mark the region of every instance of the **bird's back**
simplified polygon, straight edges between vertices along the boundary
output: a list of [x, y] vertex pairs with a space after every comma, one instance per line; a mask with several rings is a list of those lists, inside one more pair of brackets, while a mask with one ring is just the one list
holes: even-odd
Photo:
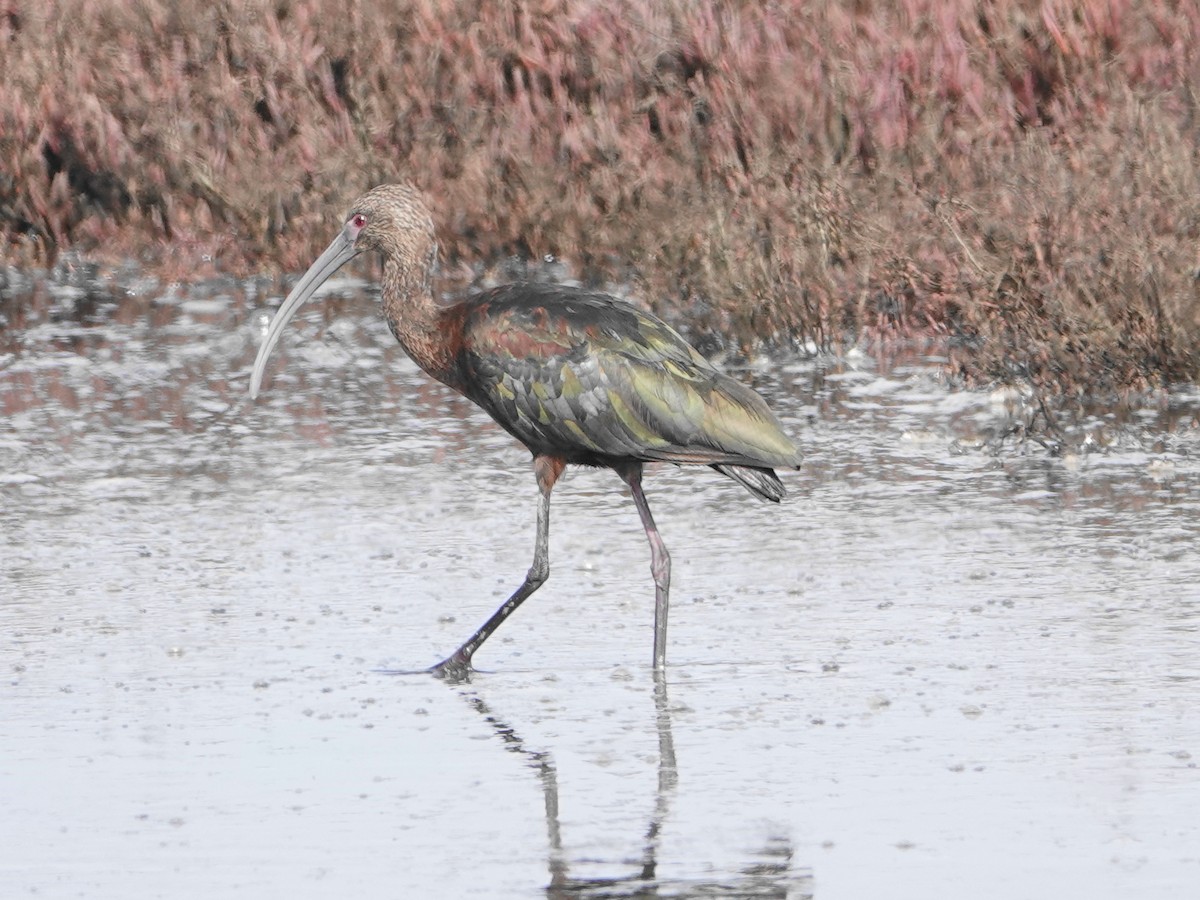
[[714, 465], [747, 485], [752, 491], [777, 500], [774, 486], [760, 491], [762, 475], [750, 473], [750, 481], [727, 468], [799, 466], [800, 454], [758, 393], [715, 369], [676, 332], [659, 319], [604, 294], [556, 285], [517, 284], [486, 291], [446, 311], [461, 335], [454, 379], [456, 385], [534, 453], [555, 455], [576, 463], [607, 466], [618, 460], [664, 461]]

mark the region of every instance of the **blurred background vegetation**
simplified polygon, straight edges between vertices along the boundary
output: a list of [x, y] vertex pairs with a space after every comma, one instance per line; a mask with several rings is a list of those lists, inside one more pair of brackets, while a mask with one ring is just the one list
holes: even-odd
[[667, 317], [733, 343], [827, 346], [928, 335], [953, 337], [955, 371], [967, 378], [1022, 381], [1062, 396], [1097, 395], [1197, 379], [1200, 351], [1200, 3], [1120, 0], [931, 0], [808, 2], [656, 0], [410, 0], [219, 0], [211, 5], [168, 0], [0, 0], [0, 232], [7, 266], [43, 267], [66, 250], [104, 261], [130, 260], [175, 279], [302, 269], [331, 236], [352, 197], [375, 183], [402, 178], [417, 182], [433, 199], [449, 276], [509, 257], [561, 256], [583, 279], [632, 283], [641, 299]]

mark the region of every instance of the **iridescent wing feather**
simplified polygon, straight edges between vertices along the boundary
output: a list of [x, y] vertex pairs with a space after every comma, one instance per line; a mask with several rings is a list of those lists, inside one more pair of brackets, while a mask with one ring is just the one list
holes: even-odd
[[518, 287], [499, 288], [470, 299], [460, 360], [470, 396], [533, 452], [560, 455], [569, 461], [602, 464], [617, 457], [728, 466], [798, 466], [801, 456], [759, 395], [713, 367], [676, 332], [656, 318], [608, 296], [578, 289], [524, 284]]

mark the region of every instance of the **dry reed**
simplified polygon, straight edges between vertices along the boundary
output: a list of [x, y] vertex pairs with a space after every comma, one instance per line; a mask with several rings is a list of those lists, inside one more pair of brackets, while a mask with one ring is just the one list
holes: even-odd
[[956, 338], [955, 364], [966, 377], [1026, 380], [1052, 391], [1086, 393], [1196, 379], [1200, 365], [1200, 7], [1191, 2], [903, 0], [899, 2], [564, 0], [356, 2], [352, 0], [219, 0], [211, 6], [167, 0], [7, 0], [0, 7], [0, 227], [8, 263], [36, 263], [68, 248], [94, 259], [135, 258], [178, 277], [302, 266], [324, 242], [347, 200], [371, 184], [403, 176], [417, 182], [436, 199], [450, 265], [551, 254], [571, 260], [585, 279], [633, 279], [646, 300], [691, 328], [747, 346], [760, 341], [828, 344], [934, 332]]

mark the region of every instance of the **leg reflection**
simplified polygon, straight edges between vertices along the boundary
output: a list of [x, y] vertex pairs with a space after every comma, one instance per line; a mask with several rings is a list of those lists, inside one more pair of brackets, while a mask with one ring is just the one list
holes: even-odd
[[662, 826], [667, 816], [669, 800], [677, 787], [678, 777], [673, 739], [665, 673], [660, 669], [654, 669], [654, 692], [659, 752], [657, 787], [654, 811], [646, 835], [641, 880], [653, 881], [656, 877], [658, 851]]
[[[474, 690], [460, 690], [461, 696], [489, 725], [501, 740], [505, 749], [523, 758], [527, 766], [535, 772], [543, 792], [549, 849], [546, 895], [549, 900], [640, 898], [681, 898], [699, 896], [747, 900], [751, 898], [777, 898], [781, 900], [809, 900], [813, 896], [811, 872], [792, 870], [793, 845], [787, 837], [773, 836], [738, 870], [712, 879], [663, 879], [659, 877], [659, 853], [664, 826], [668, 820], [671, 800], [677, 790], [678, 776], [667, 683], [663, 671], [654, 672], [655, 722], [659, 749], [655, 798], [643, 841], [641, 864], [625, 875], [602, 877], [573, 877], [563, 847], [559, 812], [558, 773], [550, 751], [531, 748], [510, 724], [499, 718]], [[619, 867], [630, 866], [629, 860], [613, 864]]]

